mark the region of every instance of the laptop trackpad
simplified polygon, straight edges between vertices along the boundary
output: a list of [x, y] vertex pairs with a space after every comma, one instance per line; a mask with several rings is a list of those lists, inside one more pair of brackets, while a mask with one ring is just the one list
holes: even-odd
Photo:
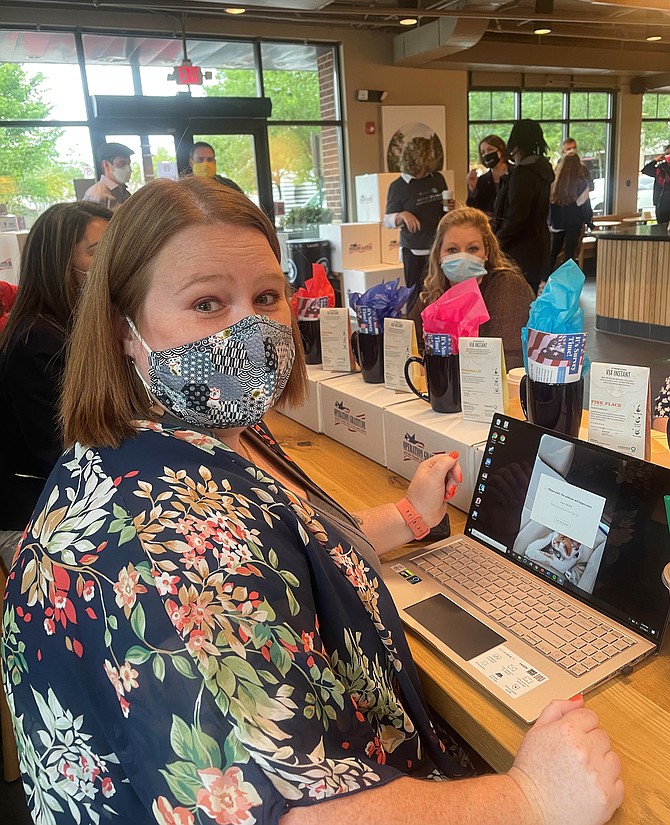
[[503, 638], [442, 594], [438, 594], [403, 609], [404, 611], [417, 621], [465, 660], [469, 660], [504, 642]]

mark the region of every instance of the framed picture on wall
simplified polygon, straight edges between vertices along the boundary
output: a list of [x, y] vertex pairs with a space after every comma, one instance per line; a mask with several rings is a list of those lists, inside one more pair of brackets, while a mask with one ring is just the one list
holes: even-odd
[[382, 134], [385, 170], [389, 172], [399, 172], [399, 163], [401, 154], [406, 145], [415, 140], [415, 145], [423, 144], [426, 139], [431, 141], [435, 166], [432, 171], [441, 171], [445, 168], [446, 158], [446, 112], [444, 106], [436, 105], [424, 106], [382, 106]]

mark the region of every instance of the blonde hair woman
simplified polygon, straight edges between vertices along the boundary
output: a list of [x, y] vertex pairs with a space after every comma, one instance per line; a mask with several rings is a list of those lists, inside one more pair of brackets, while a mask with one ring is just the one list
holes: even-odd
[[419, 301], [410, 315], [416, 322], [418, 338], [423, 338], [420, 314], [426, 306], [436, 300], [455, 284], [474, 277], [479, 284], [490, 318], [479, 330], [483, 337], [502, 337], [508, 369], [523, 365], [520, 331], [527, 321], [530, 303], [536, 296], [515, 264], [503, 255], [486, 215], [478, 209], [461, 207], [446, 214], [438, 225], [435, 240], [430, 253], [428, 271]]

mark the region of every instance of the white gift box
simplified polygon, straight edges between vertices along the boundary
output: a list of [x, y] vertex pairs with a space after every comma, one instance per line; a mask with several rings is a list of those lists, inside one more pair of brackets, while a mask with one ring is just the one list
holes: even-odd
[[11, 232], [2, 232], [0, 235], [0, 280], [14, 284], [18, 284], [19, 276], [19, 267], [21, 248], [17, 234], [19, 233]]
[[291, 407], [276, 408], [278, 412], [312, 430], [319, 433], [323, 432], [322, 418], [320, 398], [320, 389], [323, 382], [346, 374], [332, 372], [323, 370], [321, 365], [307, 365], [308, 389], [308, 394], [302, 405]]
[[381, 263], [380, 234], [380, 223], [340, 223], [336, 224], [321, 225], [319, 229], [321, 238], [331, 242], [331, 269], [336, 272], [342, 272], [346, 269], [352, 269]]
[[343, 301], [347, 307], [349, 303], [349, 294], [353, 292], [362, 293], [383, 281], [392, 281], [400, 278], [400, 286], [405, 284], [403, 267], [396, 263], [396, 265], [380, 264], [352, 269], [344, 269], [342, 274], [343, 294]]
[[407, 403], [407, 395], [386, 389], [383, 384], [369, 384], [364, 382], [361, 375], [358, 373], [323, 382], [319, 386], [323, 431], [326, 435], [358, 452], [382, 465], [386, 464], [384, 429], [384, 412], [387, 407]]
[[421, 461], [437, 453], [450, 453], [457, 450], [463, 475], [463, 481], [451, 502], [457, 508], [468, 512], [483, 455], [483, 451], [490, 425], [463, 420], [462, 413], [442, 414], [434, 412], [428, 403], [418, 399], [384, 410], [384, 424], [387, 464], [389, 469], [407, 479], [411, 479]]
[[356, 205], [356, 214], [358, 221], [382, 221], [385, 213], [388, 191], [390, 184], [399, 177], [398, 173], [361, 174], [355, 177]]
[[397, 264], [401, 261], [400, 246], [400, 228], [392, 229], [387, 228], [382, 225], [380, 228], [380, 236], [381, 258], [382, 263], [389, 264]]

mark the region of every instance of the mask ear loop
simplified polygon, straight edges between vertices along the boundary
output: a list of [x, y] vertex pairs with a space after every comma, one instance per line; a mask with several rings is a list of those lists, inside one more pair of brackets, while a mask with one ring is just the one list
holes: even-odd
[[[136, 363], [132, 357], [128, 356], [129, 361], [141, 383], [146, 393], [150, 408], [153, 409], [156, 405], [156, 400], [152, 395], [150, 389], [138, 368]], [[148, 354], [151, 355], [152, 351], [148, 346], [137, 329], [133, 321], [128, 316], [124, 316], [128, 324], [131, 331], [135, 336]]]

